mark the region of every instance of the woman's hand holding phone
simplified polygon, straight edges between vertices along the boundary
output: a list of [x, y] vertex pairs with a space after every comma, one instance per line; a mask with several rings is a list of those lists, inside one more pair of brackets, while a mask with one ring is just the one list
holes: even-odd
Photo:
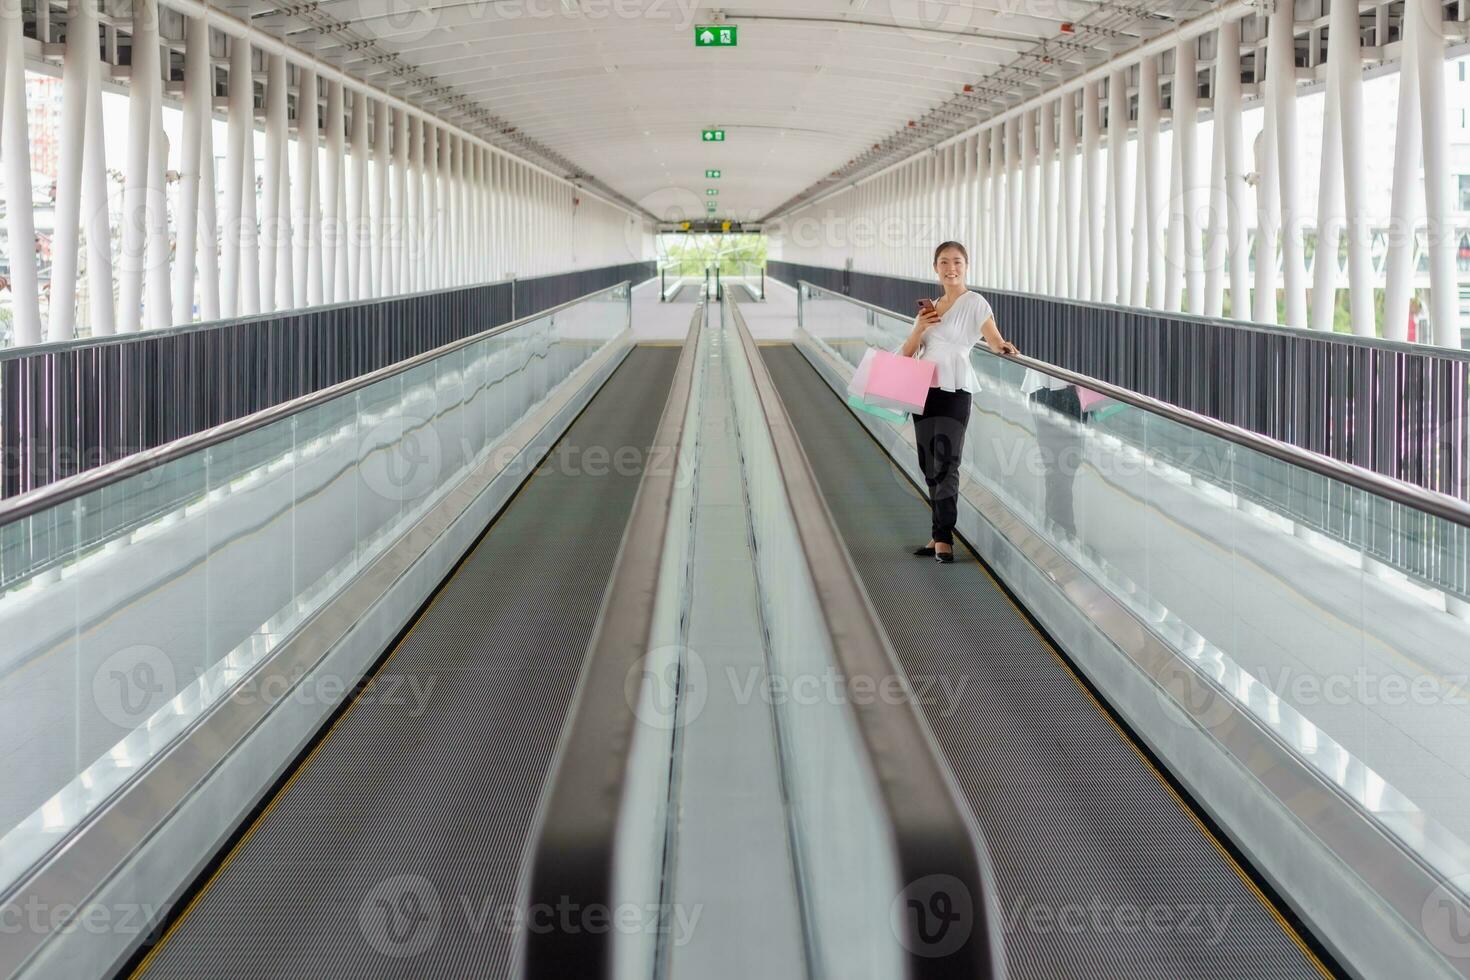
[[921, 298], [918, 302], [918, 313], [915, 320], [915, 331], [922, 334], [937, 324], [941, 321], [941, 316], [937, 311], [932, 300]]

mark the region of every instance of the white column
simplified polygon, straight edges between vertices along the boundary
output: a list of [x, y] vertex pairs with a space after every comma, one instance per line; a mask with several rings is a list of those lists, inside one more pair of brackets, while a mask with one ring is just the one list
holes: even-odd
[[387, 220], [389, 155], [390, 151], [389, 108], [386, 102], [378, 101], [374, 103], [372, 142], [372, 192], [370, 209], [371, 217], [371, 279], [369, 297], [381, 297], [390, 290], [386, 232]]
[[[221, 314], [227, 318], [239, 315], [242, 271], [242, 216], [244, 189], [244, 166], [247, 155], [252, 156], [253, 110], [249, 81], [251, 73], [249, 43], [237, 37], [228, 38], [230, 67], [228, 79], [227, 139], [225, 150], [224, 224], [222, 238], [222, 267]], [[245, 288], [254, 289], [253, 282]]]
[[343, 176], [345, 157], [342, 83], [332, 79], [327, 84], [326, 101], [324, 179], [322, 190], [322, 220], [321, 247], [323, 259], [323, 302], [334, 303], [346, 296], [346, 269], [341, 227]]
[[191, 321], [196, 291], [199, 200], [202, 168], [205, 162], [202, 156], [204, 131], [211, 123], [210, 103], [212, 92], [207, 23], [203, 17], [185, 17], [185, 46], [183, 112], [176, 231], [173, 306], [179, 322]]
[[421, 117], [412, 114], [407, 120], [408, 155], [404, 210], [404, 239], [406, 259], [406, 279], [404, 285], [406, 291], [417, 292], [422, 290], [422, 252], [420, 239], [422, 219], [422, 142], [423, 130]]
[[[482, 146], [480, 152], [481, 179], [482, 193], [481, 218], [482, 222], [481, 247], [483, 252], [481, 264], [481, 282], [490, 282], [498, 278], [498, 272], [495, 255], [494, 176], [494, 154], [491, 148]], [[583, 251], [596, 247], [595, 242], [589, 242], [583, 247]]]
[[1294, 48], [1294, 4], [1282, 1], [1271, 16], [1267, 62], [1269, 98], [1274, 117], [1281, 215], [1281, 248], [1285, 302], [1285, 323], [1304, 328], [1307, 324], [1305, 275], [1302, 240], [1304, 221], [1298, 191], [1298, 147], [1296, 74]]
[[1013, 288], [1010, 278], [1011, 263], [1009, 254], [1010, 244], [1007, 222], [1009, 147], [1009, 122], [1003, 122], [991, 127], [990, 186], [990, 223], [991, 253], [993, 257], [992, 283], [999, 288]]
[[407, 111], [401, 108], [395, 108], [392, 117], [392, 180], [387, 239], [389, 245], [391, 293], [402, 294], [411, 292], [407, 274], [408, 247], [405, 226], [407, 209], [406, 205], [408, 148], [407, 141]]
[[1328, 70], [1324, 96], [1323, 124], [1320, 149], [1320, 166], [1317, 184], [1318, 199], [1317, 238], [1312, 270], [1313, 282], [1309, 325], [1315, 329], [1328, 332], [1333, 331], [1337, 284], [1337, 256], [1343, 195], [1340, 127], [1339, 84], [1331, 61], [1341, 47], [1333, 48], [1338, 39], [1335, 27], [1329, 34]]
[[[51, 298], [46, 339], [52, 341], [70, 340], [75, 334], [77, 277], [79, 264], [81, 185], [86, 136], [86, 119], [90, 78], [96, 58], [97, 24], [92, 0], [71, 0], [68, 6], [69, 27], [63, 65], [63, 107], [61, 124], [59, 172], [55, 192], [55, 229], [52, 241]], [[89, 275], [89, 291], [102, 285]], [[110, 294], [111, 281], [104, 285]]]
[[977, 133], [975, 146], [977, 177], [975, 192], [975, 237], [982, 254], [980, 265], [980, 283], [989, 286], [998, 285], [995, 271], [997, 255], [994, 235], [995, 217], [992, 193], [994, 174], [991, 163], [991, 145], [994, 132], [993, 128]]
[[1415, 240], [1415, 219], [1414, 192], [1417, 188], [1421, 145], [1418, 88], [1418, 70], [1413, 50], [1417, 37], [1417, 31], [1409, 31], [1406, 36], [1400, 74], [1393, 177], [1386, 267], [1386, 288], [1383, 335], [1386, 339], [1407, 340], [1407, 321], [1412, 285], [1412, 265]]
[[[448, 133], [446, 147], [446, 209], [448, 244], [446, 255], [448, 272], [451, 285], [457, 286], [463, 284], [463, 231], [464, 217], [462, 197], [463, 187], [461, 164], [462, 141], [457, 133]], [[540, 206], [532, 210], [532, 230], [539, 238], [542, 232]], [[541, 254], [539, 247], [533, 255], [539, 263]], [[537, 189], [533, 183], [532, 191]]]
[[[161, 119], [163, 85], [161, 75], [155, 71], [149, 74], [149, 84], [154, 88], [152, 117], [150, 121], [146, 243], [147, 247], [146, 299], [145, 310], [147, 324], [150, 329], [166, 328], [173, 324], [168, 217], [166, 192], [167, 146]], [[153, 66], [162, 69], [155, 44]]]
[[501, 279], [505, 270], [505, 261], [503, 245], [504, 230], [503, 201], [503, 171], [500, 154], [493, 150], [488, 150], [490, 175], [490, 281], [497, 281]]
[[1455, 244], [1453, 215], [1454, 207], [1450, 184], [1448, 120], [1444, 86], [1444, 39], [1441, 7], [1436, 0], [1409, 0], [1416, 13], [1405, 16], [1419, 34], [1413, 51], [1419, 66], [1418, 83], [1422, 131], [1425, 190], [1426, 233], [1430, 276], [1429, 308], [1434, 344], [1457, 349], [1461, 346], [1458, 289], [1454, 259]]
[[1019, 255], [1021, 264], [1017, 287], [1025, 291], [1039, 291], [1038, 272], [1036, 260], [1038, 234], [1036, 224], [1037, 177], [1035, 139], [1037, 113], [1033, 110], [1025, 110], [1020, 117], [1020, 155], [1019, 159], [1020, 187]]
[[[1161, 308], [1173, 312], [1182, 308], [1184, 261], [1182, 167], [1181, 155], [1182, 150], [1177, 123], [1171, 127], [1168, 189], [1165, 206], [1163, 241], [1164, 260]], [[1178, 105], [1171, 109], [1170, 115], [1174, 118]]]
[[[119, 287], [118, 330], [123, 333], [135, 332], [142, 328], [143, 295], [146, 260], [148, 221], [147, 217], [152, 105], [155, 87], [147, 82], [149, 70], [157, 73], [157, 31], [156, 8], [153, 0], [132, 0], [133, 27], [131, 81], [129, 92], [128, 136], [124, 177]], [[26, 134], [11, 129], [16, 123], [10, 81], [11, 72], [22, 72], [18, 42], [8, 47], [5, 125], [6, 145], [26, 145]], [[26, 341], [25, 313], [19, 305], [35, 291], [23, 289], [21, 275], [33, 275], [33, 262], [19, 261], [19, 255], [12, 258], [12, 289], [17, 301], [17, 341], [34, 344], [40, 335]], [[29, 208], [9, 208], [9, 235], [13, 250], [16, 243], [34, 239]], [[22, 154], [8, 154], [7, 185], [12, 180], [15, 167], [23, 163], [26, 168], [25, 184], [29, 186], [29, 167]], [[25, 126], [23, 88], [19, 90], [19, 125]], [[19, 200], [19, 193], [11, 192], [10, 196]], [[19, 223], [23, 211], [25, 228]]]
[[1063, 94], [1060, 103], [1061, 152], [1057, 250], [1056, 256], [1058, 296], [1069, 298], [1080, 295], [1077, 289], [1080, 273], [1078, 239], [1080, 209], [1078, 199], [1076, 158], [1078, 153], [1076, 99], [1072, 93]]
[[[311, 217], [313, 190], [317, 182], [316, 174], [318, 115], [316, 75], [314, 71], [303, 67], [297, 71], [297, 130], [295, 179], [291, 184], [292, 210], [292, 250], [294, 266], [293, 289], [293, 306], [300, 308], [312, 302], [311, 254], [313, 249]], [[320, 289], [318, 281], [316, 302], [320, 302]]]
[[1104, 271], [1105, 231], [1103, 218], [1106, 199], [1103, 170], [1099, 167], [1100, 133], [1100, 112], [1098, 82], [1084, 85], [1082, 104], [1082, 168], [1079, 210], [1082, 235], [1079, 242], [1078, 282], [1074, 294], [1077, 298], [1095, 301], [1102, 299], [1104, 294]]
[[369, 296], [368, 288], [371, 277], [370, 228], [367, 221], [368, 205], [368, 116], [370, 109], [366, 95], [359, 91], [353, 93], [351, 124], [351, 166], [349, 170], [347, 220], [347, 248], [350, 288], [348, 294], [339, 299], [361, 300]]
[[1039, 143], [1040, 209], [1038, 220], [1041, 242], [1039, 261], [1040, 281], [1036, 284], [1038, 291], [1056, 295], [1058, 291], [1058, 282], [1056, 257], [1057, 215], [1058, 208], [1055, 169], [1055, 117], [1057, 102], [1049, 101], [1040, 106], [1039, 121], [1041, 129]]
[[11, 290], [14, 304], [15, 346], [38, 344], [42, 338], [34, 239], [28, 124], [25, 100], [24, 45], [21, 5], [17, 3], [0, 4], [0, 51], [4, 58], [3, 93], [0, 128], [0, 162], [4, 169], [7, 209], [7, 229], [11, 258]]
[[260, 285], [262, 311], [269, 312], [290, 307], [289, 286], [285, 297], [278, 286], [281, 270], [280, 252], [285, 249], [289, 254], [289, 240], [281, 212], [287, 132], [286, 106], [287, 64], [283, 55], [269, 52], [266, 59], [265, 124], [266, 141], [261, 201], [261, 235], [263, 248]]
[[1135, 215], [1132, 301], [1134, 305], [1160, 308], [1164, 299], [1164, 253], [1161, 229], [1164, 207], [1163, 192], [1167, 185], [1159, 162], [1159, 89], [1157, 56], [1149, 56], [1140, 63], [1137, 182], [1138, 192]]
[[1257, 232], [1254, 247], [1254, 281], [1251, 319], [1259, 322], [1276, 323], [1276, 294], [1279, 284], [1276, 256], [1279, 219], [1279, 183], [1276, 172], [1275, 129], [1268, 117], [1266, 126], [1256, 139], [1253, 151], [1257, 180], [1256, 184]]
[[1188, 313], [1198, 315], [1204, 313], [1203, 227], [1200, 220], [1202, 204], [1202, 189], [1199, 180], [1198, 141], [1198, 75], [1197, 56], [1198, 40], [1184, 41], [1176, 50], [1176, 68], [1173, 102], [1173, 138], [1179, 148], [1182, 201], [1181, 205], [1186, 307]]
[[1330, 7], [1329, 73], [1336, 76], [1340, 109], [1346, 221], [1345, 230], [1348, 237], [1349, 295], [1350, 314], [1354, 333], [1361, 336], [1375, 336], [1374, 277], [1370, 253], [1371, 232], [1367, 206], [1368, 195], [1363, 116], [1361, 48], [1357, 7], [1348, 3], [1337, 3]]
[[1128, 103], [1125, 71], [1113, 71], [1109, 78], [1108, 111], [1108, 170], [1110, 181], [1106, 222], [1113, 247], [1104, 249], [1104, 289], [1102, 299], [1106, 302], [1127, 303], [1131, 283], [1128, 225], [1132, 207], [1127, 168]]
[[446, 283], [443, 266], [444, 240], [444, 203], [441, 176], [442, 148], [442, 131], [435, 125], [431, 130], [431, 139], [427, 150], [430, 160], [430, 182], [431, 200], [429, 209], [430, 219], [430, 263], [431, 277], [430, 288], [442, 288]]
[[[87, 48], [91, 60], [88, 78], [81, 208], [84, 216], [87, 253], [87, 277], [92, 336], [110, 336], [116, 332], [112, 254], [112, 236], [110, 194], [106, 164], [106, 149], [101, 100], [101, 63], [96, 45]], [[78, 24], [75, 29], [84, 34], [85, 28]], [[94, 35], [96, 21], [92, 21]]]
[[[964, 149], [969, 137], [964, 137], [949, 146], [950, 192], [948, 223], [953, 239], [961, 242], [973, 253], [974, 245], [967, 233], [965, 214], [966, 161]], [[854, 196], [849, 193], [849, 209]]]
[[[1248, 221], [1249, 215], [1246, 198], [1244, 142], [1241, 115], [1240, 20], [1229, 20], [1219, 27], [1216, 78], [1216, 108], [1214, 126], [1215, 154], [1221, 161], [1222, 205], [1214, 215], [1218, 225], [1218, 249], [1222, 255], [1219, 266], [1212, 261], [1212, 271], [1228, 262], [1229, 278], [1233, 319], [1246, 320], [1251, 318]], [[1212, 294], [1216, 314], [1223, 312], [1223, 299], [1218, 292]]]
[[[206, 322], [220, 319], [220, 268], [214, 145], [213, 74], [212, 67], [206, 74], [207, 83], [201, 98], [205, 108], [200, 145], [200, 198], [198, 237], [198, 272], [199, 280], [198, 297], [201, 319]], [[206, 21], [206, 56], [208, 54]]]
[[241, 212], [240, 314], [247, 315], [261, 312], [261, 265], [259, 212], [262, 205], [257, 187], [255, 158], [256, 138], [253, 84], [253, 67], [249, 60], [249, 46], [239, 45], [245, 51], [247, 94], [244, 117], [244, 130]]

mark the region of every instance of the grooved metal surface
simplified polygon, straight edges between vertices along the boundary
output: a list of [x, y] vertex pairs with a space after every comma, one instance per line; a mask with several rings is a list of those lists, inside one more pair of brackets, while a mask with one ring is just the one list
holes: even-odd
[[762, 351], [861, 577], [989, 844], [998, 883], [1009, 969], [1013, 979], [1117, 978], [1170, 980], [1320, 977], [1320, 972], [1181, 804], [1126, 741], [963, 547], [951, 566], [908, 554], [928, 537], [929, 508], [795, 348], [774, 345]]
[[505, 912], [513, 903], [525, 840], [680, 352], [677, 348], [636, 348], [432, 602], [369, 687], [275, 800], [150, 963], [149, 978], [367, 977], [500, 977], [509, 974], [514, 935]]

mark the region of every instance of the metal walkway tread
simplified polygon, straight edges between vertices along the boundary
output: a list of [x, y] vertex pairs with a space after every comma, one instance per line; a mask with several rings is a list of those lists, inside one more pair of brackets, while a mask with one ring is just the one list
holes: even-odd
[[761, 349], [858, 571], [987, 839], [998, 880], [1009, 968], [1012, 980], [1082, 978], [1181, 980], [1312, 978], [1328, 975], [1168, 787], [1141, 757], [964, 547], [948, 567], [909, 553], [928, 538], [928, 508], [913, 487], [794, 346]]
[[[501, 912], [513, 903], [523, 846], [639, 482], [643, 455], [655, 433], [680, 351], [673, 347], [634, 349], [402, 640], [368, 693], [350, 708], [268, 807], [145, 966], [148, 978], [375, 977], [501, 977], [509, 974], [513, 934]], [[640, 450], [639, 467], [612, 464], [623, 446]]]

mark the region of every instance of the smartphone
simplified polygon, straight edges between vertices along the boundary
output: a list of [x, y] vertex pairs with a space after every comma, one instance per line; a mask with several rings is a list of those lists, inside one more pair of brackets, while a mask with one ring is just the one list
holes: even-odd
[[918, 310], [921, 312], [930, 311], [934, 311], [935, 307], [934, 302], [930, 299], [925, 298], [917, 300]]

